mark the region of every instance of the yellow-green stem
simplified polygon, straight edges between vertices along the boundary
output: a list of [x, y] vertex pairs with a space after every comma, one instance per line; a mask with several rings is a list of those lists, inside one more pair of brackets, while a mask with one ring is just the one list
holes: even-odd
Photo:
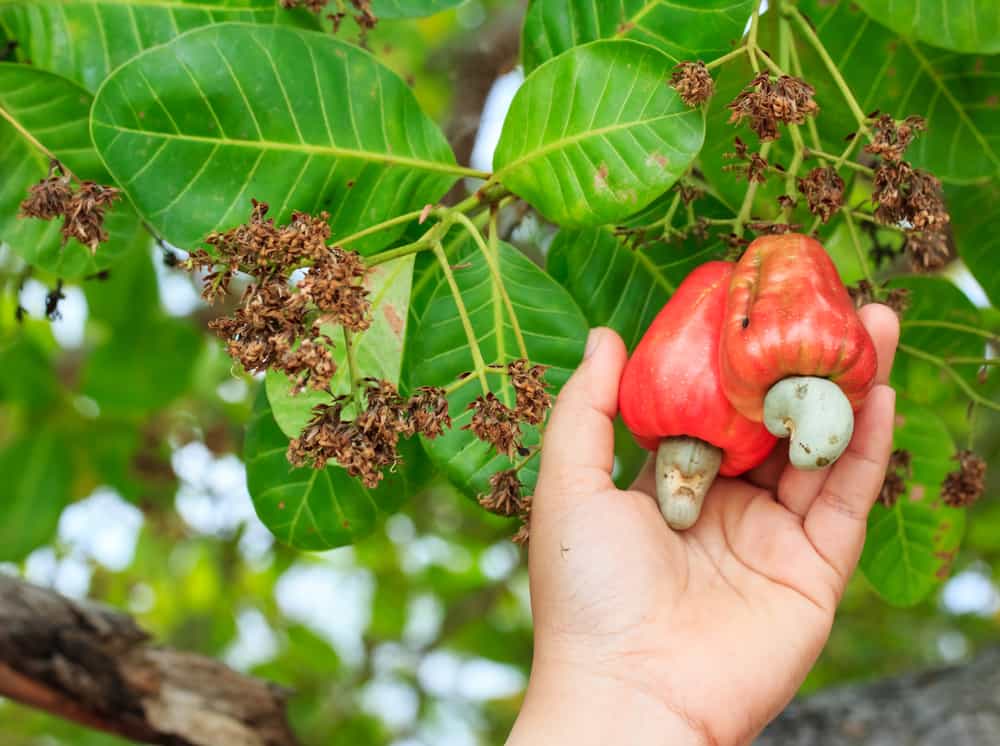
[[824, 45], [810, 25], [808, 21], [794, 5], [786, 4], [784, 8], [784, 13], [795, 22], [802, 34], [813, 47], [823, 62], [852, 112], [859, 126], [859, 131], [865, 134], [870, 139], [871, 135], [867, 125], [867, 118], [850, 88], [843, 77], [837, 65], [830, 56]]
[[996, 411], [1000, 411], [1000, 403], [995, 402], [979, 394], [971, 386], [962, 376], [943, 359], [937, 356], [906, 344], [900, 343], [898, 349], [906, 354], [931, 363], [937, 366], [952, 378], [955, 382], [972, 401], [980, 405]]
[[460, 290], [457, 283], [442, 244], [439, 240], [433, 243], [433, 250], [448, 284], [456, 305], [457, 310], [466, 335], [474, 365], [474, 370], [478, 372], [483, 394], [487, 394], [490, 390], [485, 375], [486, 366]]
[[4, 107], [0, 106], [0, 116], [13, 126], [29, 144], [44, 155], [51, 160], [59, 162], [61, 169], [65, 175], [78, 182], [81, 180], [47, 148], [26, 129], [21, 124], [14, 116], [7, 111]]
[[901, 328], [939, 328], [971, 334], [984, 338], [994, 344], [1000, 344], [1000, 336], [985, 330], [975, 327], [963, 324], [953, 322], [934, 320], [905, 320], [901, 322]]
[[350, 379], [349, 386], [349, 390], [351, 398], [355, 405], [357, 412], [360, 413], [362, 407], [362, 403], [358, 394], [357, 390], [360, 379], [359, 373], [357, 369], [352, 340], [352, 335], [346, 328], [342, 328], [349, 375]]
[[713, 60], [706, 64], [706, 68], [710, 70], [722, 65], [723, 64], [742, 55], [746, 54], [746, 48], [744, 44], [735, 49]]
[[859, 262], [866, 279], [872, 288], [876, 288], [874, 278], [866, 255], [861, 245], [856, 225], [850, 211], [843, 211], [845, 225], [846, 225]]
[[[527, 359], [528, 355], [520, 324], [503, 281], [497, 261], [498, 257], [498, 238], [495, 228], [496, 213], [492, 212], [490, 219], [492, 248], [486, 244], [480, 232], [468, 217], [459, 213], [454, 214], [455, 221], [463, 226], [468, 232], [486, 260], [496, 290], [500, 295], [510, 319], [513, 331], [522, 357]], [[496, 332], [502, 335], [502, 329]]]

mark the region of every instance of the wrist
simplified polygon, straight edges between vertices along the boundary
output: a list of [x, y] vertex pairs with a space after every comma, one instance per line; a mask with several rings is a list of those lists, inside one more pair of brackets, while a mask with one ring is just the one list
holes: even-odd
[[614, 677], [562, 662], [534, 662], [524, 702], [506, 746], [546, 745], [601, 746], [611, 743], [627, 746], [707, 746], [717, 743], [708, 735], [705, 727], [654, 694]]

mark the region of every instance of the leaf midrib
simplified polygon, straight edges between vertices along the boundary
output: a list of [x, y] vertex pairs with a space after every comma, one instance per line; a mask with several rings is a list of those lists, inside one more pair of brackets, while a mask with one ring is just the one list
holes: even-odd
[[[171, 0], [164, 1], [158, 0], [33, 0], [32, 4], [42, 6], [46, 5], [57, 6], [89, 6], [100, 5], [123, 6], [141, 6], [167, 9], [190, 10], [199, 10], [216, 13], [259, 13], [274, 12], [274, 6], [248, 7], [243, 6], [239, 7], [205, 3], [188, 3]], [[20, 0], [0, 0], [0, 6], [21, 4]]]
[[117, 132], [141, 135], [149, 137], [235, 147], [324, 155], [334, 157], [353, 158], [370, 162], [375, 162], [398, 166], [406, 166], [433, 172], [444, 173], [452, 175], [465, 175], [463, 167], [442, 162], [432, 161], [364, 150], [340, 147], [332, 145], [316, 145], [305, 143], [287, 143], [265, 139], [255, 140], [248, 140], [229, 138], [218, 138], [178, 133], [164, 133], [124, 127], [95, 119], [93, 121], [94, 126], [102, 126]]
[[584, 140], [603, 136], [610, 133], [663, 121], [690, 113], [689, 111], [678, 111], [672, 113], [646, 119], [633, 120], [586, 131], [573, 135], [555, 140], [541, 147], [531, 150], [505, 165], [494, 174], [498, 178], [509, 171], [524, 163], [543, 157], [547, 154]]

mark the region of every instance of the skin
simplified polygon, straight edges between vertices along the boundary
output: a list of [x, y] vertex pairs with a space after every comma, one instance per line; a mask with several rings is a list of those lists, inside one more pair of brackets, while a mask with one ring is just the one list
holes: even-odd
[[854, 434], [849, 447], [833, 467], [804, 473], [787, 466], [787, 447], [781, 443], [763, 465], [738, 479], [718, 478], [693, 529], [673, 532], [659, 515], [651, 463], [629, 491], [616, 490], [611, 479], [618, 384], [627, 355], [623, 342], [613, 331], [592, 330], [583, 362], [561, 392], [547, 429], [532, 515], [529, 564], [535, 643], [533, 666], [524, 704], [507, 745], [537, 744], [747, 745], [795, 694], [828, 639], [836, 608], [863, 549], [867, 515], [882, 483], [891, 449], [895, 395], [887, 383], [898, 336], [897, 317], [884, 306], [868, 305], [859, 314], [876, 344], [879, 366], [877, 381], [857, 415]]

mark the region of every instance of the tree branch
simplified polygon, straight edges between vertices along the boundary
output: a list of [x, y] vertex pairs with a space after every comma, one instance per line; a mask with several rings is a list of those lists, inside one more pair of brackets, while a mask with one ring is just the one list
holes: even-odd
[[986, 651], [970, 662], [962, 665], [906, 675], [859, 686], [851, 686], [828, 690], [794, 703], [765, 730], [753, 746], [955, 746], [959, 744], [1000, 744], [1000, 647]]
[[288, 724], [285, 712], [287, 693], [274, 685], [240, 674], [217, 661], [194, 654], [152, 645], [147, 634], [128, 615], [88, 602], [79, 602], [11, 577], [0, 575], [0, 695], [86, 726], [139, 742], [172, 746], [218, 746], [225, 743], [246, 746], [293, 746], [298, 743]]

